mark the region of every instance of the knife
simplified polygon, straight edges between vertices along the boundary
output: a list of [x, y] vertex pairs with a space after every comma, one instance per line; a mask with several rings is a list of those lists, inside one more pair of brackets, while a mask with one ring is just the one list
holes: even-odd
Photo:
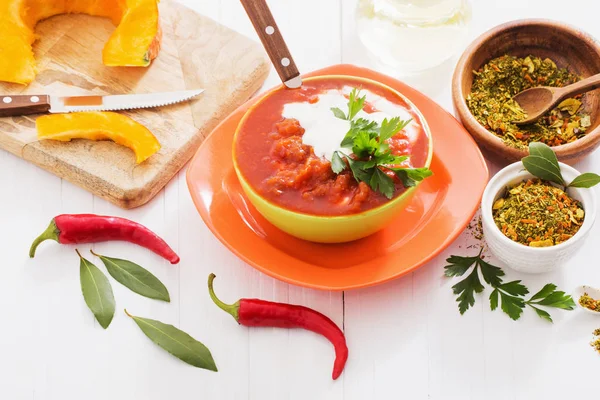
[[45, 95], [0, 95], [0, 117], [15, 116], [50, 112], [51, 113], [64, 113], [88, 111], [104, 111], [159, 107], [189, 100], [202, 93], [204, 89], [190, 90], [141, 94], [109, 95], [69, 96], [65, 97]]

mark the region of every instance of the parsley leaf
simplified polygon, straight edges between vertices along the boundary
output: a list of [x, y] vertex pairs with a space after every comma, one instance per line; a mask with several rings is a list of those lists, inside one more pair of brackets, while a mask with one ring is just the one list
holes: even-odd
[[539, 301], [535, 302], [528, 301], [528, 303], [545, 306], [553, 307], [562, 309], [567, 310], [573, 310], [576, 305], [571, 296], [562, 291], [555, 291], [550, 294], [544, 298]]
[[519, 297], [509, 295], [501, 291], [500, 292], [501, 304], [501, 308], [511, 319], [515, 320], [519, 319], [525, 307], [525, 303], [523, 299]]
[[546, 284], [540, 291], [532, 296], [530, 300], [531, 301], [542, 299], [546, 297], [552, 293], [556, 290], [557, 286], [553, 284]]
[[391, 168], [395, 173], [405, 187], [410, 187], [415, 186], [417, 182], [419, 182], [428, 177], [433, 175], [433, 173], [430, 169], [426, 168]]
[[484, 289], [484, 287], [481, 283], [477, 272], [477, 268], [474, 268], [472, 272], [462, 281], [456, 284], [452, 288], [454, 293], [458, 295], [457, 301], [459, 304], [459, 310], [461, 314], [464, 314], [470, 307], [474, 305], [475, 301], [474, 294], [477, 293], [481, 293]]
[[531, 307], [540, 318], [553, 322], [550, 314], [539, 306], [558, 308], [565, 310], [572, 310], [577, 306], [571, 296], [562, 291], [557, 291], [555, 284], [547, 284], [527, 301], [524, 296], [530, 292], [519, 280], [504, 283], [502, 278], [505, 274], [503, 270], [483, 260], [482, 251], [475, 257], [450, 256], [446, 261], [450, 264], [444, 267], [446, 277], [462, 277], [473, 266], [472, 272], [465, 278], [452, 287], [454, 293], [458, 295], [457, 300], [461, 315], [474, 305], [475, 299], [474, 294], [483, 292], [484, 288], [479, 278], [478, 271], [480, 270], [485, 282], [493, 288], [489, 298], [491, 311], [497, 310], [498, 306], [513, 320], [518, 320], [527, 306]]
[[472, 257], [450, 256], [446, 261], [451, 264], [444, 267], [445, 271], [445, 276], [449, 277], [458, 276], [463, 276], [466, 272], [472, 265], [478, 261], [479, 256]]
[[395, 117], [389, 120], [387, 118], [382, 121], [380, 131], [380, 141], [385, 142], [403, 129], [412, 121], [412, 119], [406, 120], [401, 120], [400, 117]]
[[565, 294], [565, 292], [555, 290], [557, 289], [556, 285], [552, 284], [547, 284], [538, 292], [531, 297], [526, 303], [528, 305], [533, 309], [534, 309], [538, 316], [551, 322], [553, 321], [550, 315], [547, 311], [537, 308], [540, 306], [552, 307], [567, 310], [572, 310], [577, 306], [570, 295]]
[[335, 116], [336, 117], [345, 120], [347, 119], [345, 113], [340, 109], [336, 107], [332, 107], [331, 110]]
[[523, 285], [522, 285], [520, 280], [516, 280], [518, 281], [513, 281], [506, 283], [498, 285], [496, 286], [500, 289], [511, 295], [516, 296], [523, 296], [529, 293], [528, 289]]
[[368, 120], [364, 118], [359, 118], [357, 119], [352, 121], [352, 126], [359, 130], [366, 130], [378, 132], [378, 126], [377, 122]]
[[362, 161], [356, 161], [349, 157], [345, 157], [348, 162], [351, 170], [355, 179], [360, 182], [364, 182], [369, 183], [374, 172], [374, 168], [366, 168], [365, 166], [366, 162]]
[[338, 174], [347, 168], [346, 163], [345, 163], [340, 155], [340, 152], [336, 151], [333, 154], [331, 162], [331, 166], [334, 173]]
[[345, 148], [352, 148], [355, 139], [360, 130], [352, 128], [351, 128], [346, 135], [342, 141], [340, 145], [340, 147]]
[[360, 91], [355, 88], [351, 92], [349, 96], [349, 100], [348, 105], [349, 110], [347, 118], [349, 120], [353, 120], [356, 115], [363, 109], [366, 100], [366, 96], [359, 97]]
[[534, 309], [538, 316], [539, 316], [544, 319], [545, 319], [550, 322], [554, 322], [553, 321], [550, 315], [547, 311], [541, 309], [533, 306], [530, 303], [529, 306], [533, 309]]
[[499, 293], [498, 289], [494, 289], [490, 295], [490, 307], [493, 312], [496, 308], [497, 309], [499, 301]]
[[351, 127], [350, 129], [342, 141], [340, 146], [344, 148], [351, 148], [357, 135], [361, 131], [365, 131], [369, 132], [372, 131], [376, 132], [378, 128], [377, 127], [377, 123], [373, 121], [369, 121], [363, 118], [356, 119], [358, 120], [351, 121]]
[[381, 193], [389, 199], [393, 197], [395, 186], [395, 178], [388, 176], [385, 171], [392, 170], [405, 187], [415, 186], [417, 182], [421, 181], [432, 174], [428, 168], [404, 168], [399, 166], [409, 158], [393, 154], [387, 141], [407, 126], [413, 119], [403, 120], [398, 117], [383, 120], [380, 127], [377, 122], [362, 118], [355, 118], [363, 108], [366, 100], [366, 96], [360, 96], [360, 91], [355, 88], [351, 92], [349, 97], [347, 114], [339, 108], [330, 108], [336, 117], [350, 121], [350, 128], [339, 145], [342, 149], [352, 149], [352, 155], [347, 155], [334, 153], [332, 160], [332, 171], [339, 174], [347, 168], [343, 160], [345, 158], [351, 170], [356, 181], [367, 183], [373, 190]]
[[367, 131], [360, 131], [354, 139], [352, 150], [355, 155], [359, 158], [365, 158], [372, 154], [376, 152], [379, 147], [379, 142]]
[[370, 179], [369, 184], [374, 191], [379, 191], [385, 195], [389, 199], [393, 198], [394, 188], [394, 181], [384, 172], [378, 168], [374, 168], [374, 172]]
[[408, 159], [408, 156], [397, 156], [389, 152], [378, 156], [374, 159], [377, 161], [377, 165], [385, 166], [389, 169], [402, 169], [402, 167], [394, 167], [395, 165], [399, 165]]
[[502, 278], [500, 278], [506, 274], [501, 269], [490, 264], [484, 261], [480, 255], [478, 262], [481, 268], [482, 274], [485, 281], [493, 287], [499, 286], [502, 282]]

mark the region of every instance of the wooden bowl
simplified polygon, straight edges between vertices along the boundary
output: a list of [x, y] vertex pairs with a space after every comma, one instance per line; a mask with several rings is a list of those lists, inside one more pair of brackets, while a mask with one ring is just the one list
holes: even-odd
[[[486, 130], [473, 116], [467, 106], [466, 97], [470, 93], [473, 79], [473, 72], [492, 59], [506, 54], [524, 58], [529, 55], [552, 59], [560, 67], [566, 67], [571, 71], [585, 78], [600, 72], [600, 47], [597, 41], [587, 34], [571, 26], [557, 22], [545, 20], [529, 19], [510, 22], [496, 27], [480, 36], [465, 50], [458, 63], [453, 76], [452, 89], [454, 108], [460, 120], [476, 141], [482, 148], [507, 161], [517, 161], [527, 155], [528, 150], [521, 150], [508, 146], [498, 137]], [[600, 91], [587, 92], [583, 99], [585, 110], [590, 114], [592, 123], [584, 137], [570, 143], [553, 147], [560, 161], [574, 163], [591, 152], [600, 145]]]

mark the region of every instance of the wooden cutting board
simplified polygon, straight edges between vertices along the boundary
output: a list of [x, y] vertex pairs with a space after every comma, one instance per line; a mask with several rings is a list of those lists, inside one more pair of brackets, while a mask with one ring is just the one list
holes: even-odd
[[39, 72], [35, 81], [28, 86], [0, 82], [0, 94], [35, 94], [68, 95], [138, 93], [204, 88], [205, 92], [194, 101], [158, 108], [123, 112], [148, 127], [163, 145], [160, 151], [140, 165], [135, 165], [135, 158], [131, 150], [108, 141], [74, 140], [70, 142], [45, 141], [37, 142], [34, 116], [0, 118], [0, 147], [124, 208], [133, 208], [144, 204], [157, 194], [191, 157], [207, 134], [226, 116], [245, 101], [261, 87], [269, 72], [269, 64], [263, 49], [259, 44], [175, 2], [165, 0], [160, 2], [160, 14], [163, 36], [160, 54], [148, 68], [126, 67], [106, 67], [101, 62], [102, 48], [115, 27], [109, 20], [85, 15], [62, 15], [40, 22], [36, 29], [39, 39], [34, 45]]

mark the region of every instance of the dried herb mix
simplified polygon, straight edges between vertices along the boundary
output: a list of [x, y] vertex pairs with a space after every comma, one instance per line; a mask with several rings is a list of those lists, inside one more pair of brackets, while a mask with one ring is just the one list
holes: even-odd
[[472, 114], [485, 128], [499, 137], [509, 146], [525, 149], [530, 142], [542, 142], [551, 146], [555, 146], [571, 142], [583, 136], [591, 124], [590, 117], [582, 109], [581, 96], [565, 100], [555, 109], [535, 123], [524, 126], [518, 126], [513, 123], [526, 117], [524, 110], [511, 98], [516, 94], [531, 87], [542, 86], [562, 87], [579, 81], [580, 77], [556, 66], [552, 60], [532, 56], [521, 58], [506, 55], [492, 60], [474, 73], [474, 79], [471, 92], [467, 97], [467, 104]]
[[556, 245], [569, 239], [579, 230], [583, 222], [585, 213], [578, 201], [573, 199], [563, 190], [547, 182], [535, 179], [522, 182], [511, 188], [507, 188], [505, 195], [497, 200], [493, 206], [493, 217], [496, 224], [505, 236], [516, 242], [533, 247], [546, 247]]
[[[593, 299], [593, 298], [588, 295], [588, 293], [584, 293], [579, 299], [578, 301], [581, 306], [586, 308], [592, 311], [600, 312], [600, 300]], [[599, 332], [600, 334], [600, 329]]]

